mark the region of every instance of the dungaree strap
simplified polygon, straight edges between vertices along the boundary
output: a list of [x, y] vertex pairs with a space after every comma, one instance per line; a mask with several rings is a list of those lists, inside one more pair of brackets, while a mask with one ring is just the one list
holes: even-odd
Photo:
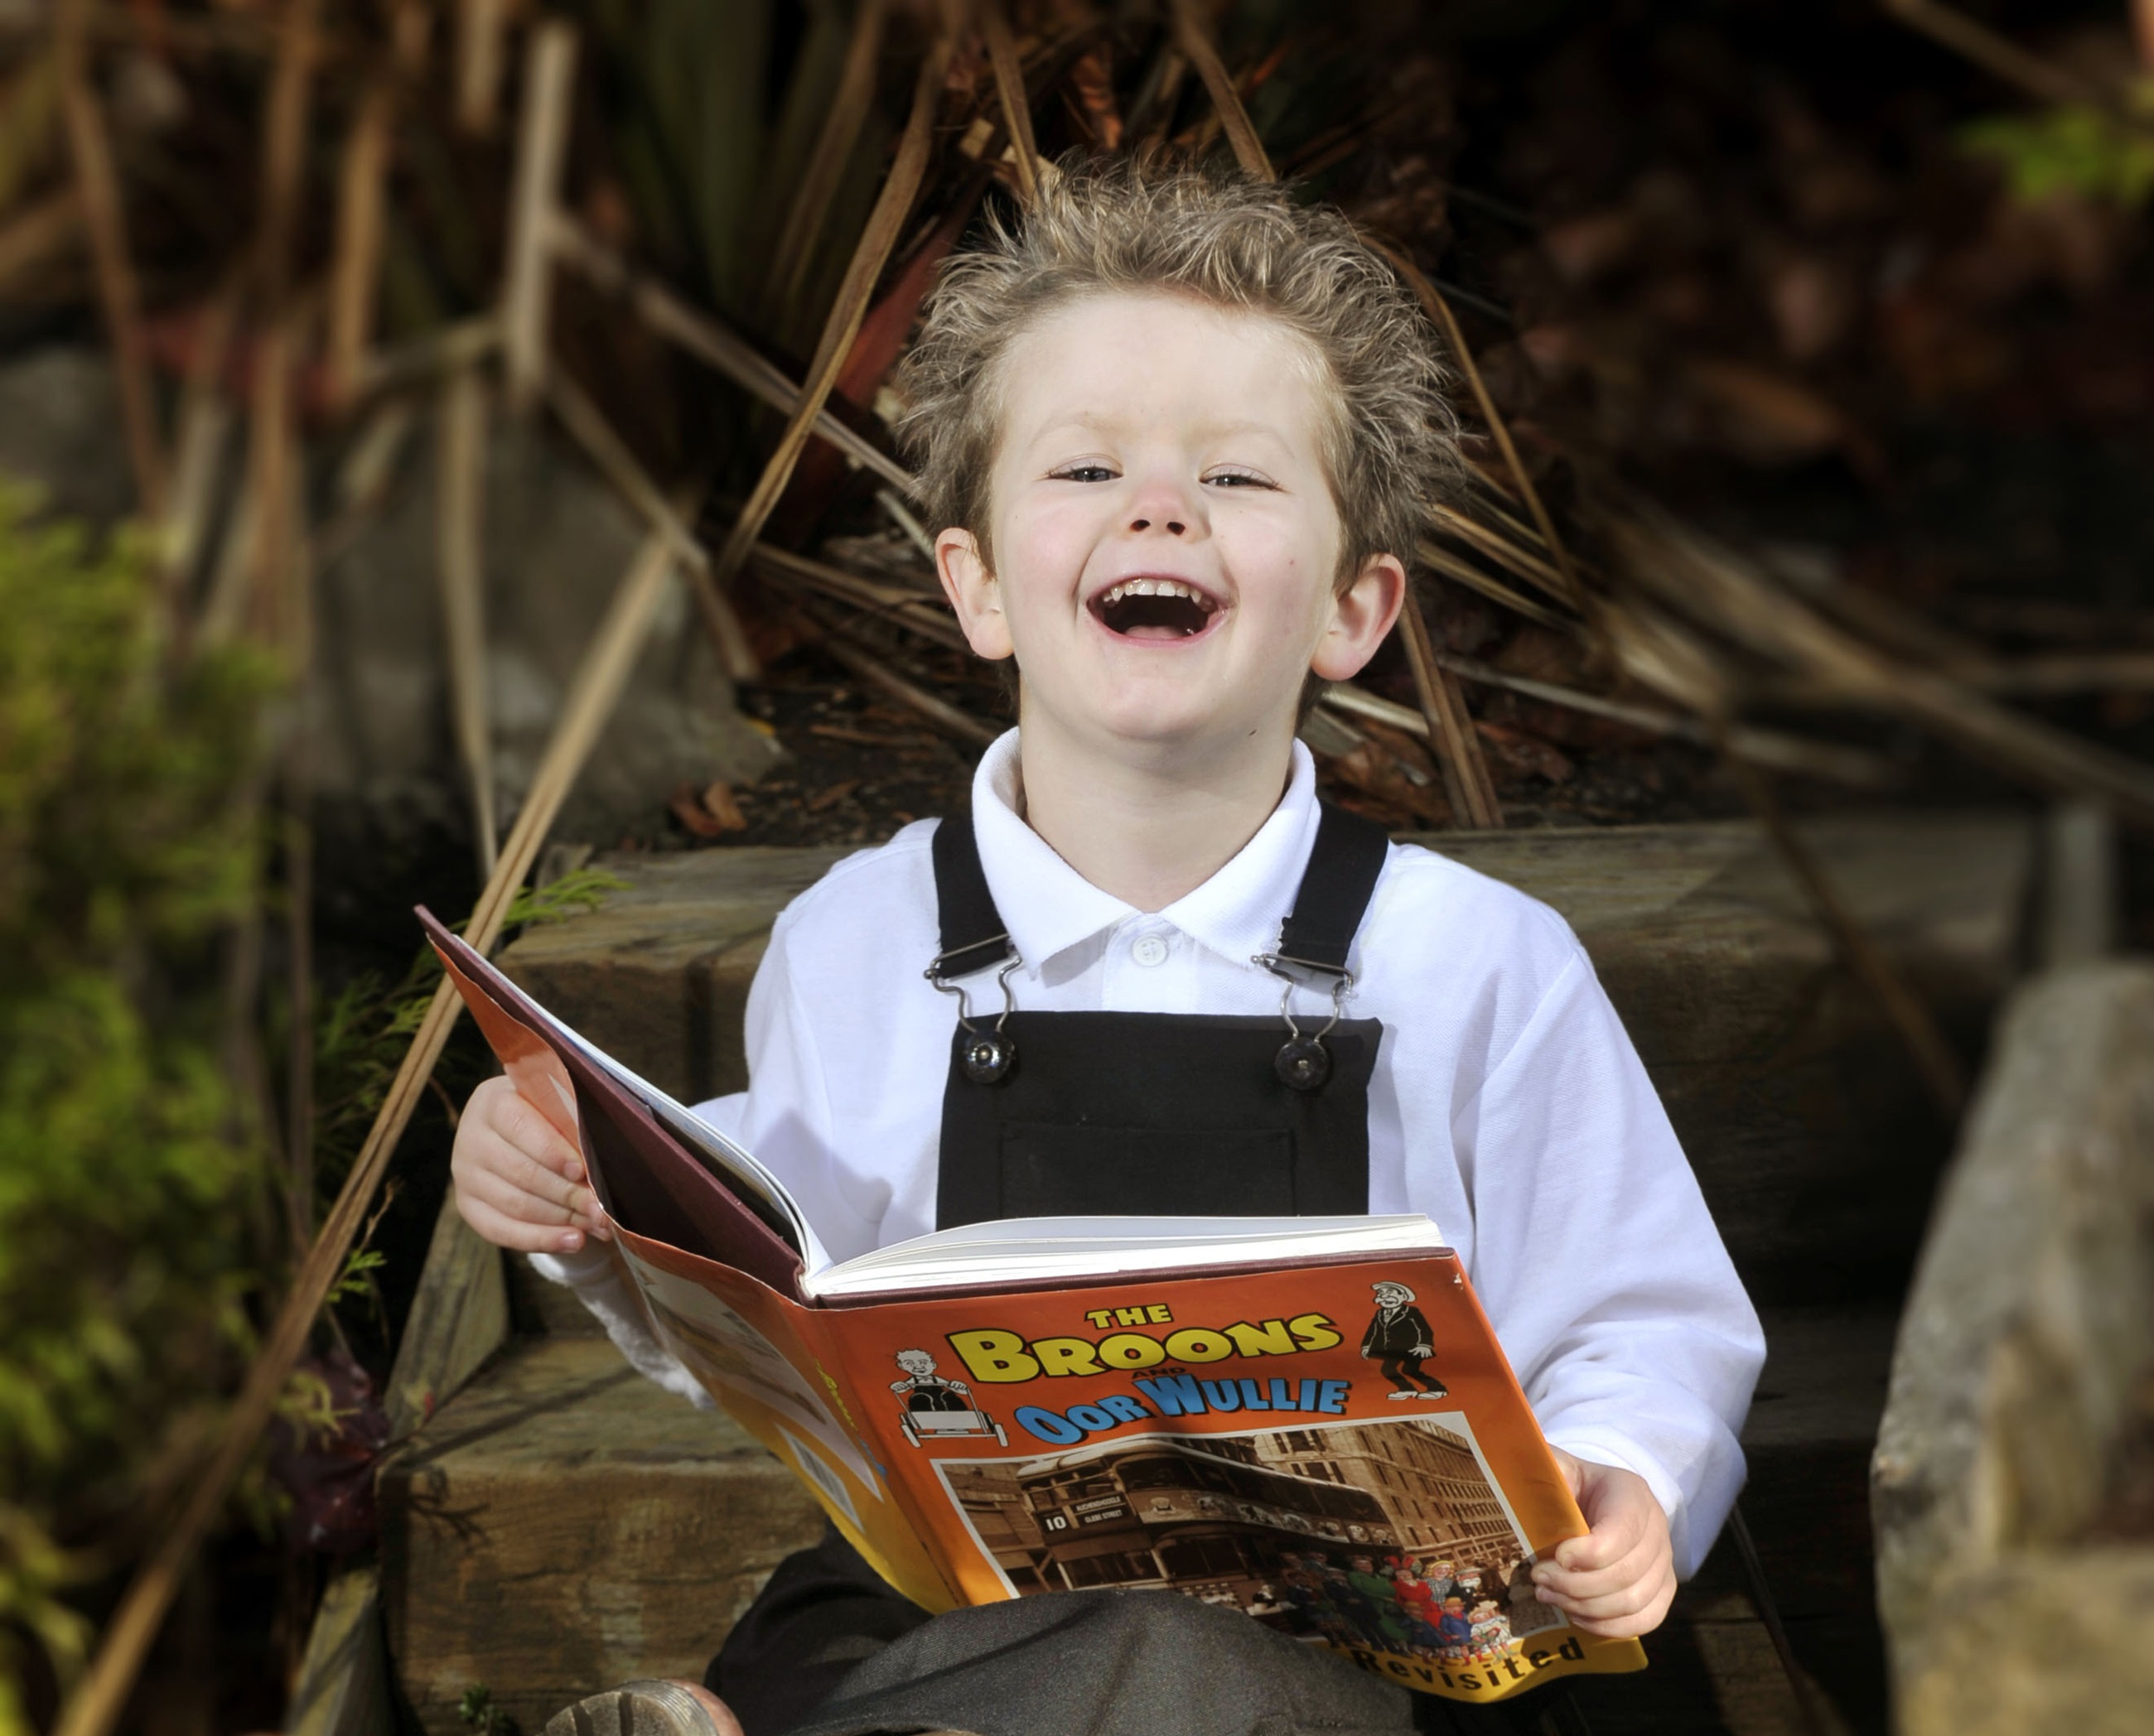
[[942, 820], [932, 837], [932, 858], [937, 891], [941, 950], [932, 973], [938, 978], [956, 979], [1000, 964], [1015, 951], [985, 878], [969, 813]]
[[[1341, 975], [1388, 852], [1388, 835], [1381, 825], [1325, 802], [1320, 805], [1320, 825], [1291, 911], [1283, 924], [1277, 955], [1279, 962]], [[932, 835], [932, 856], [937, 885], [941, 952], [936, 974], [953, 979], [999, 964], [1014, 951], [986, 880], [969, 816], [942, 820]]]
[[1292, 912], [1282, 926], [1276, 956], [1281, 964], [1311, 966], [1331, 975], [1345, 974], [1350, 951], [1388, 853], [1389, 836], [1380, 824], [1327, 803], [1321, 804], [1320, 824]]

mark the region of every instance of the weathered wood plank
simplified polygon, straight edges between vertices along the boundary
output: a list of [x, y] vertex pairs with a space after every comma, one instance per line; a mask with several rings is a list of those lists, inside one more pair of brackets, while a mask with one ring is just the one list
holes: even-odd
[[593, 864], [628, 883], [595, 910], [528, 930], [505, 951], [500, 962], [513, 980], [625, 1063], [690, 1102], [745, 1087], [741, 1024], [748, 986], [777, 913], [851, 852], [843, 848], [796, 849], [747, 847], [662, 856], [610, 854]]
[[508, 1336], [510, 1321], [503, 1253], [478, 1236], [462, 1219], [452, 1194], [443, 1203], [431, 1240], [427, 1258], [391, 1372], [385, 1401], [394, 1436], [407, 1434], [462, 1387]]
[[482, 1683], [526, 1730], [538, 1730], [560, 1706], [607, 1684], [645, 1675], [699, 1677], [722, 1635], [780, 1558], [820, 1535], [819, 1513], [792, 1475], [720, 1414], [702, 1412], [636, 1376], [605, 1339], [561, 1338], [518, 1346], [436, 1413], [421, 1435], [385, 1464], [380, 1481], [384, 1605], [389, 1647], [410, 1707], [431, 1736], [460, 1736], [457, 1703], [468, 1687]]
[[329, 1581], [316, 1616], [283, 1725], [288, 1736], [395, 1736], [396, 1726], [382, 1637], [380, 1577], [371, 1565], [345, 1570]]

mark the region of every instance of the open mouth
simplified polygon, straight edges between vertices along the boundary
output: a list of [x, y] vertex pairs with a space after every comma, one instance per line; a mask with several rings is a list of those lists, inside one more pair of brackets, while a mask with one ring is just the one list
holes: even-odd
[[1222, 605], [1192, 585], [1168, 578], [1136, 578], [1119, 583], [1093, 600], [1092, 609], [1101, 623], [1117, 635], [1136, 639], [1180, 639], [1200, 634], [1218, 613]]

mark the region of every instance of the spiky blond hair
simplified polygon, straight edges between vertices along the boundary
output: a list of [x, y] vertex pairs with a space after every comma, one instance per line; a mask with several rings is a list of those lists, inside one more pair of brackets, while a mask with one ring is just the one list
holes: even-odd
[[897, 432], [918, 471], [933, 525], [963, 527], [986, 540], [988, 480], [1002, 425], [1003, 362], [1016, 339], [1049, 313], [1088, 297], [1118, 292], [1167, 292], [1276, 318], [1309, 344], [1326, 374], [1321, 451], [1342, 527], [1342, 583], [1372, 553], [1391, 552], [1411, 567], [1429, 501], [1457, 491], [1465, 472], [1432, 329], [1390, 266], [1335, 208], [1297, 203], [1284, 188], [1212, 171], [1126, 160], [1063, 163], [1016, 226], [993, 217], [985, 245], [955, 255], [944, 267], [897, 383], [906, 407]]

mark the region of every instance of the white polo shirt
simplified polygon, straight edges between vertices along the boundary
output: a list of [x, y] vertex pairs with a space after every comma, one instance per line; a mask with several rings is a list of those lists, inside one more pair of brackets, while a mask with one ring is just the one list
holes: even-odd
[[[1580, 944], [1559, 916], [1534, 899], [1424, 848], [1393, 844], [1349, 960], [1356, 984], [1346, 1011], [1385, 1026], [1369, 1093], [1369, 1210], [1427, 1213], [1459, 1254], [1549, 1439], [1582, 1458], [1629, 1468], [1646, 1478], [1671, 1517], [1678, 1572], [1694, 1571], [1743, 1480], [1738, 1431], [1764, 1354], [1761, 1331], [1655, 1092]], [[840, 863], [779, 916], [748, 1002], [748, 1092], [701, 1107], [781, 1176], [837, 1260], [934, 1229], [939, 1128], [956, 1005], [921, 975], [939, 949], [929, 822]], [[1016, 731], [988, 749], [973, 782], [974, 822], [985, 878], [1023, 962], [1008, 980], [1023, 1010], [1277, 1016], [1283, 985], [1251, 960], [1275, 944], [1311, 849], [1319, 817], [1313, 760], [1298, 742], [1287, 794], [1248, 844], [1206, 883], [1163, 910], [1147, 915], [1085, 881], [1019, 817]], [[592, 1291], [593, 1262], [537, 1257], [541, 1270]], [[1000, 1006], [991, 973], [968, 980], [977, 1012]], [[1321, 1023], [1329, 993], [1296, 990], [1294, 1011]], [[625, 1311], [588, 1294], [620, 1338]], [[635, 1344], [637, 1364], [656, 1373], [664, 1352]]]

